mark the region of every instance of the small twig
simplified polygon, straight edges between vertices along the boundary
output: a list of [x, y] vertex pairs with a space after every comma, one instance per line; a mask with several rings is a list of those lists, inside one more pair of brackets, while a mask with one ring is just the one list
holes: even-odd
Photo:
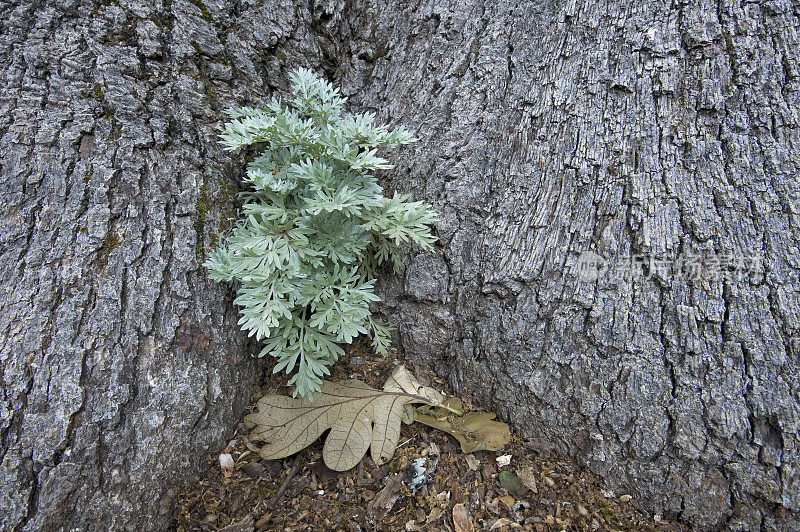
[[300, 457], [298, 453], [286, 478], [274, 495], [266, 505], [267, 509], [273, 509], [278, 503], [282, 497], [292, 479], [296, 476], [300, 468]]

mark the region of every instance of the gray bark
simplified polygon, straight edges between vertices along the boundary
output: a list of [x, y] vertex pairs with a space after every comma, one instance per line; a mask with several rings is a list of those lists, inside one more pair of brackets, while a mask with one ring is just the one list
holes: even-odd
[[[308, 9], [231, 6], [227, 10], [181, 0], [170, 2], [67, 2], [0, 2], [1, 141], [3, 214], [0, 239], [3, 303], [0, 312], [0, 515], [2, 529], [161, 530], [167, 526], [181, 485], [204, 468], [206, 453], [221, 449], [250, 399], [263, 367], [250, 356], [255, 349], [238, 330], [229, 290], [207, 280], [201, 261], [232, 211], [241, 163], [220, 152], [215, 142], [221, 107], [238, 97], [255, 103], [275, 89], [261, 80], [278, 67], [276, 40], [293, 40], [282, 52], [306, 56]], [[246, 11], [240, 21], [234, 10]]]
[[[798, 389], [800, 209], [798, 115], [798, 6], [787, 2], [480, 2], [392, 4], [322, 2], [311, 4], [175, 0], [91, 5], [67, 1], [0, 5], [2, 80], [2, 190], [6, 204], [0, 234], [4, 300], [1, 313], [0, 496], [5, 528], [163, 528], [181, 480], [194, 474], [238, 417], [259, 373], [225, 290], [207, 281], [200, 262], [234, 207], [231, 193], [243, 165], [214, 146], [220, 109], [231, 104], [257, 105], [286, 83], [286, 73], [300, 63], [323, 71], [349, 95], [353, 110], [375, 110], [381, 119], [415, 128], [422, 141], [397, 153], [398, 168], [386, 175], [386, 184], [432, 202], [442, 216], [436, 253], [410, 255], [408, 269], [384, 283], [384, 313], [400, 325], [399, 341], [410, 359], [431, 364], [458, 388], [498, 411], [538, 447], [584, 463], [617, 491], [637, 495], [650, 510], [681, 518], [699, 528], [790, 529], [800, 516], [800, 393]], [[631, 255], [673, 260], [703, 252], [762, 258], [753, 276], [695, 280], [640, 268], [621, 281], [609, 273], [587, 283], [577, 270], [581, 253], [592, 250], [617, 269]]]
[[[798, 254], [800, 239], [798, 9], [794, 2], [659, 2], [576, 1], [519, 3], [501, 1], [362, 7], [348, 17], [341, 79], [358, 106], [374, 108], [382, 117], [415, 126], [423, 142], [404, 152], [390, 183], [433, 202], [441, 214], [439, 253], [416, 256], [390, 294], [387, 315], [396, 316], [406, 356], [432, 365], [457, 386], [503, 414], [537, 446], [578, 460], [603, 477], [617, 493], [633, 493], [652, 511], [677, 517], [699, 528], [767, 529], [800, 527], [800, 420]], [[750, 276], [712, 275], [700, 281], [639, 267], [626, 280], [613, 277], [631, 255], [675, 261], [705, 253], [763, 259]], [[612, 272], [586, 283], [578, 273], [579, 255], [593, 250], [612, 266]]]

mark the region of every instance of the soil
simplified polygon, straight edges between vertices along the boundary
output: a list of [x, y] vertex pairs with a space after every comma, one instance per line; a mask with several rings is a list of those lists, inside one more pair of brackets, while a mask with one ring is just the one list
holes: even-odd
[[[392, 460], [379, 467], [367, 455], [356, 468], [346, 472], [334, 472], [323, 464], [321, 454], [323, 438], [291, 457], [281, 460], [260, 460], [257, 443], [248, 439], [249, 430], [240, 422], [228, 446], [207, 457], [208, 471], [179, 495], [175, 528], [180, 531], [215, 531], [238, 532], [323, 530], [353, 532], [362, 531], [486, 531], [637, 530], [679, 531], [687, 528], [646, 512], [628, 494], [616, 494], [604, 487], [598, 478], [578, 466], [541, 455], [512, 433], [512, 441], [502, 450], [464, 454], [455, 438], [419, 423], [403, 426], [399, 446]], [[335, 365], [332, 379], [357, 378], [379, 389], [398, 362], [396, 352], [385, 358], [374, 356], [361, 344], [350, 349], [349, 357]], [[423, 368], [409, 367], [421, 382], [449, 394], [447, 384]], [[265, 393], [287, 393], [284, 375], [276, 375], [254, 394], [254, 401]], [[413, 489], [411, 481], [417, 473], [413, 461], [424, 458], [424, 481]], [[229, 454], [234, 467], [221, 468], [219, 455]], [[465, 410], [475, 410], [467, 396], [464, 400]]]

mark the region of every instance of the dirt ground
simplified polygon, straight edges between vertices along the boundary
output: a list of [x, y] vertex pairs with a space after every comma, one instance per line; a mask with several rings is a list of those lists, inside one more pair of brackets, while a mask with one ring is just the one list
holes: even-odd
[[[355, 469], [341, 473], [330, 470], [321, 462], [322, 439], [291, 457], [281, 460], [262, 460], [258, 455], [258, 444], [248, 441], [249, 430], [241, 422], [227, 447], [207, 457], [208, 471], [179, 495], [176, 529], [183, 532], [224, 530], [228, 532], [325, 530], [353, 532], [360, 531], [479, 531], [644, 530], [675, 531], [687, 529], [646, 512], [627, 494], [610, 492], [594, 475], [572, 464], [548, 460], [538, 454], [512, 433], [512, 442], [501, 451], [464, 454], [455, 438], [419, 423], [403, 425], [400, 444], [393, 459], [379, 468], [367, 455]], [[357, 378], [379, 389], [397, 363], [396, 354], [383, 359], [359, 346], [350, 349], [350, 356], [336, 365], [331, 379]], [[409, 367], [422, 383], [448, 393], [447, 384], [422, 368]], [[284, 378], [276, 375], [254, 394], [253, 409], [257, 398], [264, 393], [287, 393], [280, 385]], [[232, 469], [221, 469], [219, 454], [228, 453], [234, 461]], [[419, 472], [413, 461], [425, 469], [422, 484], [411, 489], [411, 481]], [[471, 407], [468, 396], [463, 400], [468, 411]]]

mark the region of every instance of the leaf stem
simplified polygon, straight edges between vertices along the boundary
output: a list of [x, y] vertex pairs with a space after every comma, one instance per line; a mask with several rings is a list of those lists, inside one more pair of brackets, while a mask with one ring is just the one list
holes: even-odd
[[443, 408], [458, 416], [462, 416], [464, 415], [463, 411], [453, 408], [450, 407], [444, 404], [439, 404], [441, 405], [434, 405]]

